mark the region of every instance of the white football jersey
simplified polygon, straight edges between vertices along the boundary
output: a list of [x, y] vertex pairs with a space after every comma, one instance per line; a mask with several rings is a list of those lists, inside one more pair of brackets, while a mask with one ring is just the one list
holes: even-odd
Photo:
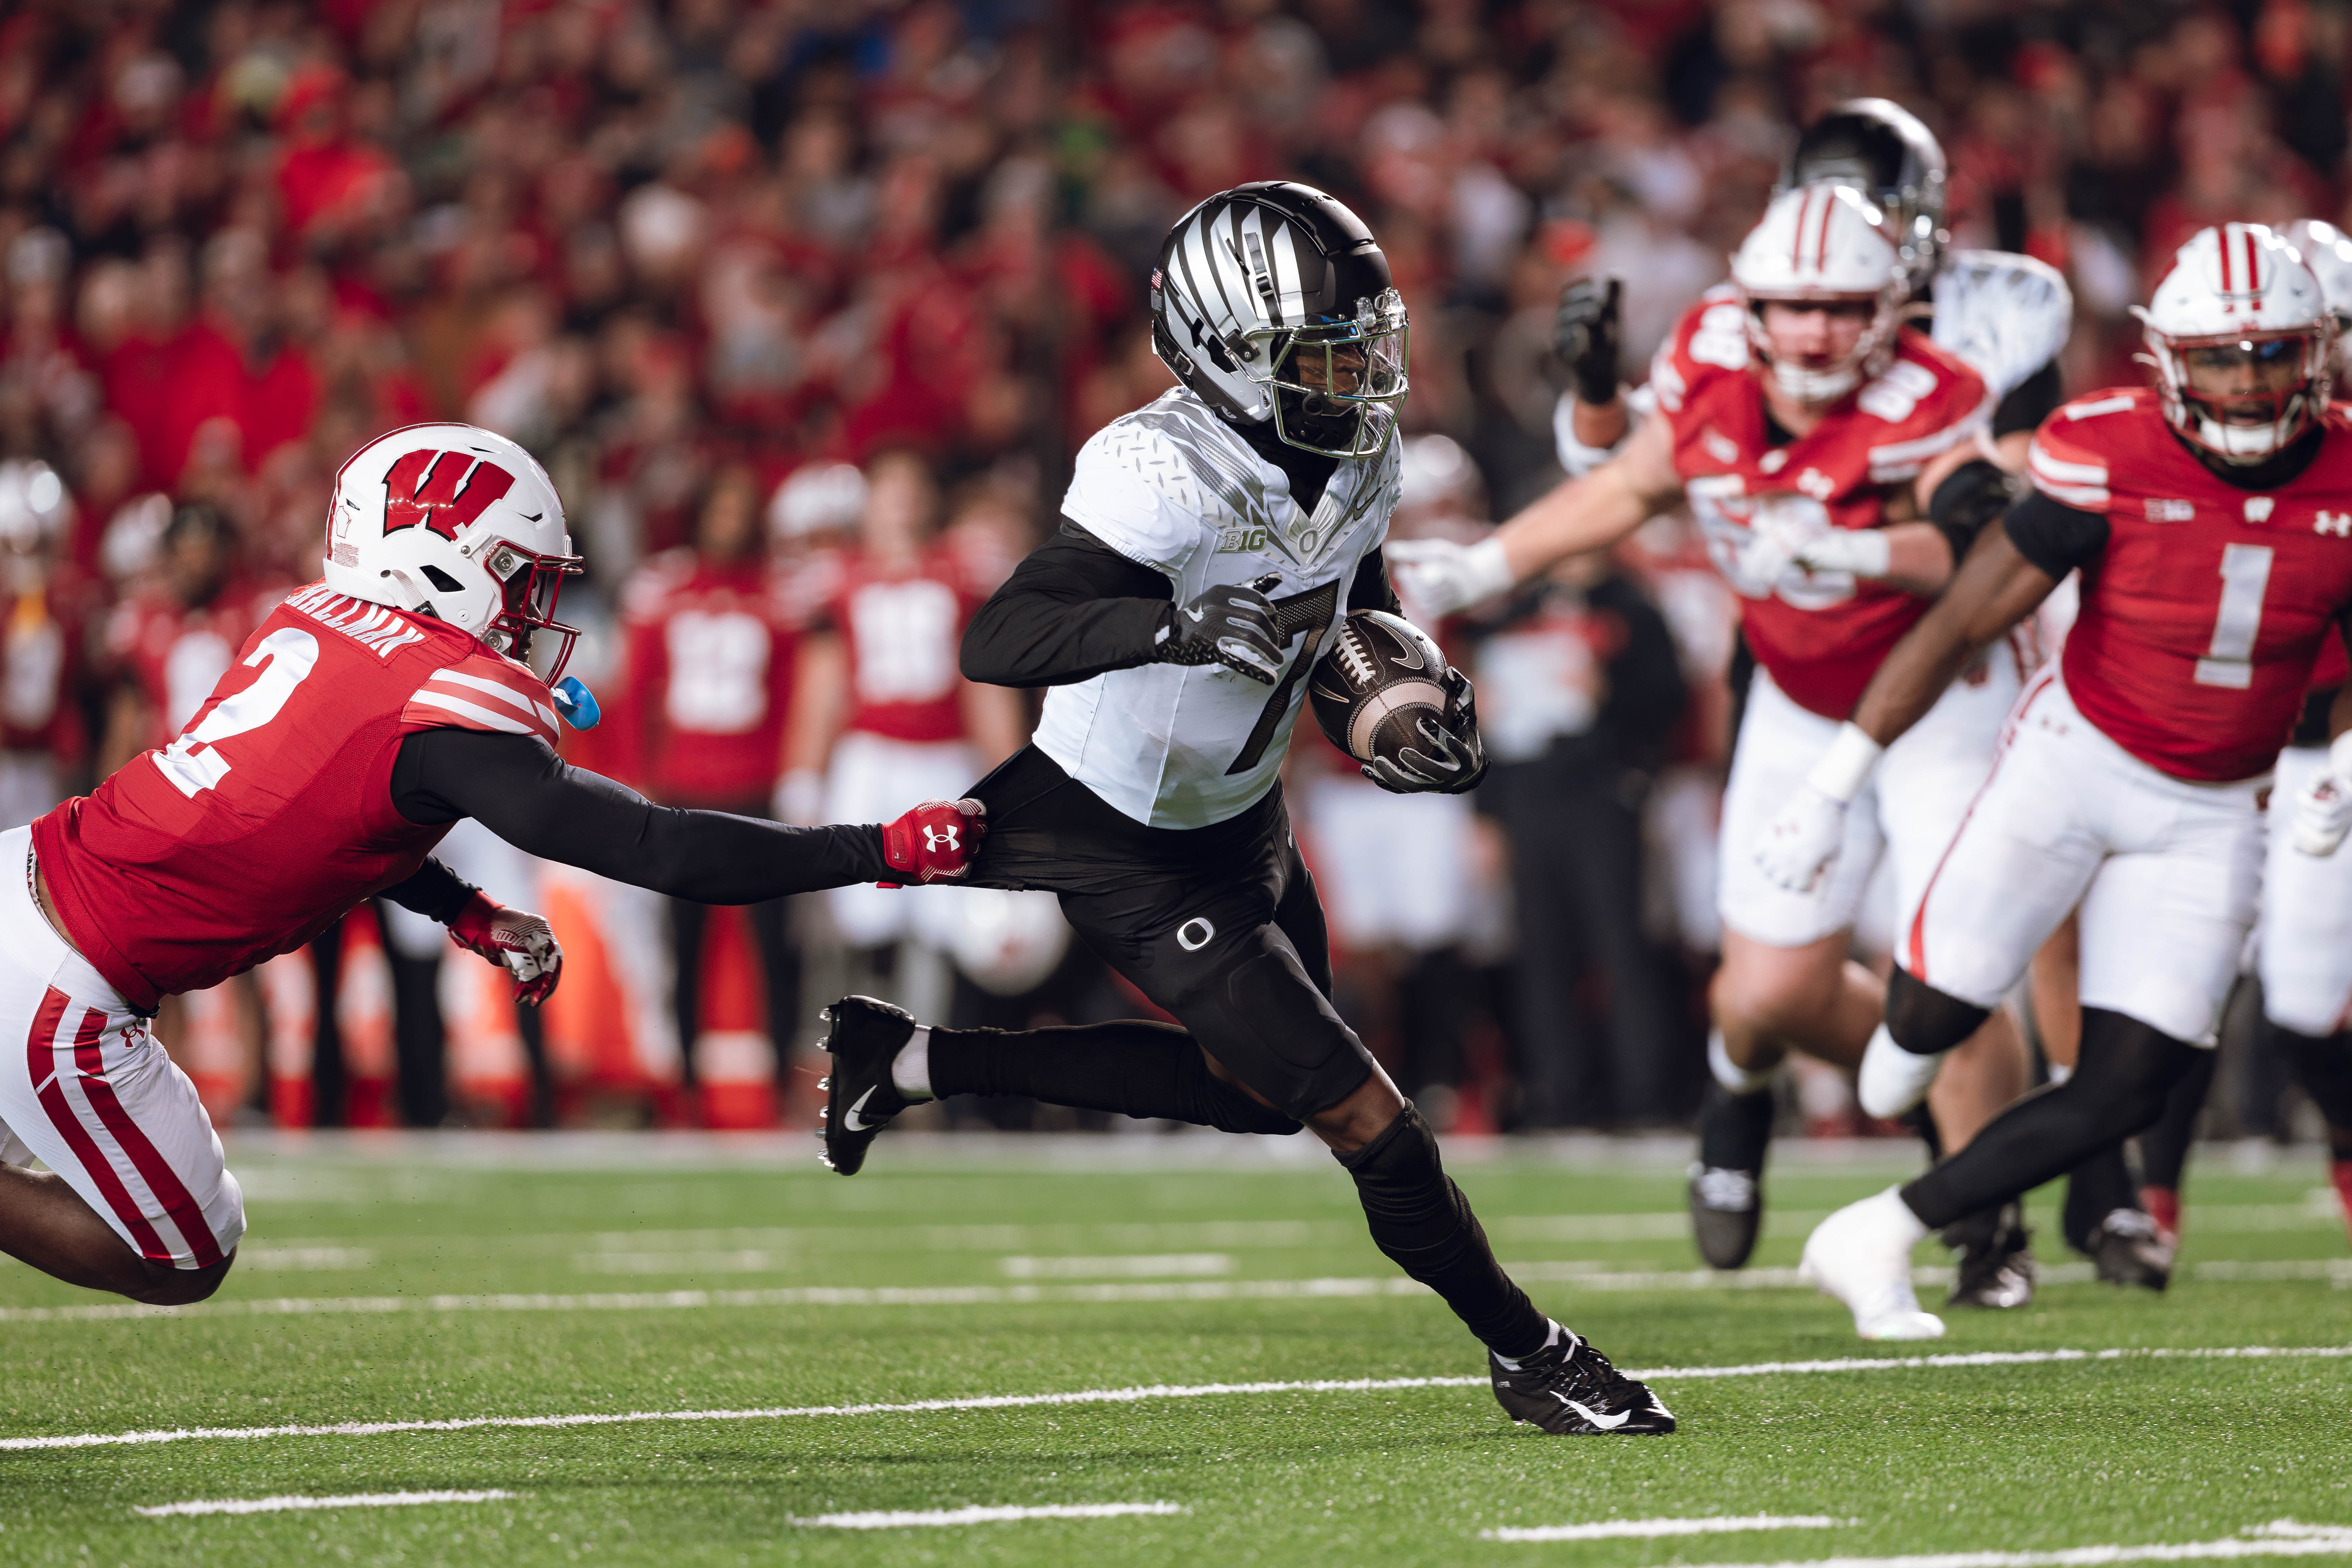
[[1221, 665], [1147, 665], [1050, 689], [1033, 743], [1120, 812], [1150, 826], [1192, 829], [1228, 819], [1261, 799], [1276, 780], [1306, 693], [1307, 675], [1347, 609], [1346, 596], [1361, 560], [1382, 542], [1400, 493], [1400, 455], [1393, 439], [1377, 458], [1339, 461], [1314, 510], [1302, 514], [1282, 469], [1266, 461], [1191, 392], [1180, 387], [1109, 424], [1081, 447], [1063, 514], [1120, 554], [1167, 574], [1180, 606], [1211, 587], [1276, 580], [1264, 590], [1276, 603], [1288, 661], [1272, 689]]
[[1932, 282], [1932, 341], [1961, 358], [1980, 374], [1996, 400], [2005, 397], [2057, 355], [2071, 335], [2072, 295], [2061, 273], [2030, 257], [1997, 251], [1966, 250], [1951, 253]]

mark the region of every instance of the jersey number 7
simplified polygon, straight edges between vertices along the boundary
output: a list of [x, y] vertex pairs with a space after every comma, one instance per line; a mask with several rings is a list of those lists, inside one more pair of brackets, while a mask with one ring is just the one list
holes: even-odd
[[1328, 632], [1340, 585], [1336, 579], [1317, 589], [1273, 601], [1276, 623], [1276, 635], [1286, 647], [1292, 638], [1305, 633], [1305, 644], [1266, 701], [1242, 750], [1226, 771], [1228, 776], [1248, 773], [1260, 763], [1296, 694], [1298, 684], [1314, 665], [1322, 640]]

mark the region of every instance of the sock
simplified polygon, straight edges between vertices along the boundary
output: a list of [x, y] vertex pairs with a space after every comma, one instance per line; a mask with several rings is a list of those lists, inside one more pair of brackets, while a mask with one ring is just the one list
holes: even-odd
[[1710, 1030], [1707, 1049], [1707, 1060], [1714, 1080], [1728, 1093], [1737, 1096], [1746, 1096], [1759, 1093], [1769, 1088], [1772, 1080], [1772, 1069], [1754, 1070], [1738, 1066], [1729, 1056], [1721, 1030]]
[[1718, 1083], [1710, 1082], [1704, 1092], [1699, 1120], [1699, 1163], [1702, 1168], [1760, 1173], [1765, 1165], [1777, 1104], [1769, 1091], [1734, 1096]]
[[929, 1048], [931, 1031], [930, 1026], [918, 1026], [892, 1061], [890, 1074], [893, 1087], [901, 1097], [912, 1103], [934, 1099], [929, 1071]]
[[2352, 1158], [2336, 1158], [2331, 1163], [2331, 1178], [2345, 1214], [2348, 1232], [2352, 1232]]
[[2179, 1236], [2181, 1202], [2179, 1190], [2175, 1187], [2143, 1184], [2139, 1193], [2140, 1206], [2147, 1212], [2165, 1236], [2175, 1238]]
[[2188, 1074], [2173, 1088], [2162, 1117], [2137, 1138], [2137, 1152], [2144, 1185], [2178, 1191], [2182, 1185], [2185, 1167], [2217, 1065], [2218, 1050], [2205, 1050], [2193, 1061]]
[[1053, 1104], [1119, 1113], [1141, 1119], [1169, 1119], [1230, 1131], [1287, 1135], [1301, 1131], [1297, 1121], [1261, 1104], [1238, 1086], [1214, 1078], [1192, 1035], [1177, 1026], [1138, 1020], [1021, 1031], [929, 1029], [927, 1079], [933, 1094], [1023, 1095]]
[[1460, 1189], [1443, 1172], [1437, 1141], [1410, 1101], [1390, 1126], [1361, 1150], [1336, 1156], [1354, 1179], [1374, 1243], [1410, 1277], [1435, 1290], [1477, 1338], [1497, 1355], [1520, 1360], [1547, 1345], [1553, 1326], [1502, 1269]]

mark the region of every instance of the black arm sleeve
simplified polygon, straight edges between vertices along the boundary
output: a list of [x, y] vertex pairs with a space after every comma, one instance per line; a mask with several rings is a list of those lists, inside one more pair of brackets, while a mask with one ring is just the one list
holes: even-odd
[[2053, 358], [2008, 394], [1995, 408], [1990, 431], [1995, 439], [2013, 433], [2035, 430], [2063, 402], [2063, 386], [2057, 363]]
[[625, 882], [708, 904], [749, 904], [802, 891], [895, 879], [877, 825], [843, 825], [802, 828], [723, 813], [657, 806], [608, 778], [571, 768], [537, 737], [438, 728], [411, 735], [402, 742], [392, 774], [393, 804], [411, 822], [437, 825], [470, 816], [518, 848]]
[[963, 636], [960, 664], [965, 679], [980, 683], [1021, 688], [1075, 683], [1104, 672], [1149, 663], [1172, 613], [1173, 584], [1164, 574], [1123, 556], [1073, 522], [1065, 521], [1057, 534], [1024, 559], [1003, 585], [975, 613]]
[[1930, 521], [1946, 536], [1955, 567], [1964, 560], [1981, 531], [2005, 510], [2011, 499], [2010, 476], [1995, 464], [1973, 458], [1947, 476], [1935, 490], [1929, 504]]
[[2011, 505], [2001, 522], [2012, 544], [2030, 563], [2056, 579], [2097, 556], [2107, 546], [2110, 529], [2105, 517], [2063, 504], [2034, 489]]
[[408, 910], [446, 925], [458, 916], [478, 889], [461, 879], [439, 860], [428, 858], [419, 870], [404, 880], [382, 890], [379, 895]]
[[1362, 559], [1349, 589], [1345, 607], [1349, 611], [1363, 609], [1381, 610], [1402, 615], [1402, 606], [1386, 570], [1383, 552], [1377, 547]]

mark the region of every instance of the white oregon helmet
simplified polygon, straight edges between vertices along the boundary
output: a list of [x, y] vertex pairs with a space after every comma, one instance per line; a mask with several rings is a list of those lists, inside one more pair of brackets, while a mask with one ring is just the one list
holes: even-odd
[[[2331, 386], [2336, 320], [2318, 277], [2278, 235], [2263, 226], [2234, 223], [2200, 231], [2181, 247], [2147, 306], [2133, 309], [2142, 322], [2164, 414], [2184, 438], [2228, 461], [2256, 464], [2293, 442], [2325, 408]], [[2248, 367], [2270, 384], [2230, 394], [2192, 385], [2191, 368], [2220, 375]]]
[[2340, 351], [2344, 331], [2352, 325], [2352, 240], [2334, 226], [2322, 220], [2306, 218], [2296, 220], [2279, 232], [2315, 275], [2338, 327]]
[[[362, 600], [431, 615], [471, 633], [496, 652], [527, 662], [551, 684], [561, 675], [578, 633], [553, 619], [562, 577], [583, 570], [566, 532], [562, 503], [544, 469], [522, 447], [507, 437], [466, 424], [440, 423], [406, 426], [363, 445], [338, 471], [331, 510], [324, 580], [329, 589]], [[562, 638], [552, 651], [531, 648], [532, 634], [544, 629]]]
[[[1893, 357], [1911, 281], [1881, 212], [1865, 196], [1845, 186], [1814, 185], [1781, 192], [1732, 258], [1731, 272], [1746, 309], [1749, 343], [1785, 393], [1808, 404], [1832, 403], [1885, 370]], [[1850, 353], [1832, 366], [1811, 369], [1776, 362], [1761, 322], [1761, 306], [1768, 301], [1830, 302], [1864, 300], [1872, 306], [1871, 319]]]
[[1407, 391], [1408, 316], [1384, 254], [1361, 219], [1336, 198], [1297, 182], [1265, 180], [1212, 195], [1178, 220], [1164, 241], [1150, 283], [1154, 352], [1188, 388], [1229, 423], [1250, 426], [1271, 423], [1277, 439], [1297, 448], [1343, 458], [1377, 458], [1392, 437]]

